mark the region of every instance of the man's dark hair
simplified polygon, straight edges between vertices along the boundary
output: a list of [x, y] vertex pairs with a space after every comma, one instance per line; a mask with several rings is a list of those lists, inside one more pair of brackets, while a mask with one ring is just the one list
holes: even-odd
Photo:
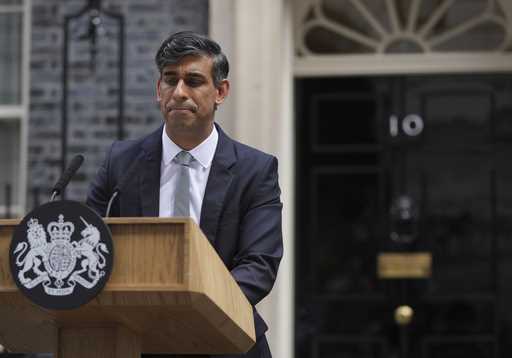
[[221, 81], [227, 78], [229, 70], [229, 63], [219, 44], [205, 36], [189, 31], [183, 31], [172, 34], [163, 42], [156, 55], [155, 61], [161, 75], [165, 66], [178, 63], [186, 56], [205, 56], [213, 59], [212, 68], [212, 77], [216, 88], [220, 85]]

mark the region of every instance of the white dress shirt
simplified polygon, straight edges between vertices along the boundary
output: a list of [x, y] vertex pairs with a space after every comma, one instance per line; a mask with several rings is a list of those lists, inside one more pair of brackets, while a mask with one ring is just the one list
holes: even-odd
[[[218, 142], [218, 133], [214, 125], [212, 132], [208, 138], [188, 152], [193, 156], [194, 160], [188, 169], [190, 172], [190, 215], [199, 225], [201, 214], [201, 209], [207, 182], [212, 162]], [[179, 164], [173, 161], [174, 157], [183, 150], [168, 137], [164, 126], [162, 137], [162, 153], [159, 204], [159, 217], [169, 217], [174, 215], [173, 211], [176, 185]]]

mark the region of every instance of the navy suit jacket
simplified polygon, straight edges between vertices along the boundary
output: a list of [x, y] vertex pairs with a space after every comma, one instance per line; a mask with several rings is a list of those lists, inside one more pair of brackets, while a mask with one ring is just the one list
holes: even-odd
[[[200, 227], [250, 302], [254, 306], [269, 293], [274, 283], [283, 250], [282, 244], [280, 187], [278, 183], [277, 158], [230, 139], [217, 124], [219, 138], [208, 179], [201, 210]], [[138, 140], [117, 141], [113, 143], [107, 156], [88, 192], [87, 204], [101, 215], [105, 215], [108, 200], [117, 187], [120, 191], [119, 198], [112, 207], [111, 216], [121, 216], [125, 217], [146, 216], [155, 217], [159, 215], [160, 174], [162, 151], [162, 127], [146, 137]], [[258, 313], [254, 310], [256, 335], [260, 337], [266, 332], [267, 326]]]

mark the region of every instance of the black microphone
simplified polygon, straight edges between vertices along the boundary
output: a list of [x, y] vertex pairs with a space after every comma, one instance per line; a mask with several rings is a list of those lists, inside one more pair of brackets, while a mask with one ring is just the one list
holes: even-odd
[[65, 188], [68, 184], [71, 179], [82, 164], [84, 160], [83, 155], [78, 155], [74, 156], [69, 165], [66, 169], [62, 174], [60, 178], [53, 188], [50, 201], [53, 201], [56, 196], [61, 194], [61, 193]]
[[132, 164], [129, 168], [126, 173], [115, 187], [113, 192], [108, 202], [105, 217], [109, 217], [112, 205], [114, 201], [118, 196], [124, 188], [129, 179], [133, 177], [134, 173], [135, 175], [139, 168], [139, 164], [140, 162], [138, 157]]

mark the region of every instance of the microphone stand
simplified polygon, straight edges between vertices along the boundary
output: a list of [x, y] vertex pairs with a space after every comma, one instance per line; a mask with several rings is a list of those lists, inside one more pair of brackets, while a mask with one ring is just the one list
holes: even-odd
[[113, 205], [114, 200], [118, 195], [119, 194], [119, 190], [116, 190], [110, 199], [107, 206], [105, 217], [108, 218], [110, 214], [112, 203]]

